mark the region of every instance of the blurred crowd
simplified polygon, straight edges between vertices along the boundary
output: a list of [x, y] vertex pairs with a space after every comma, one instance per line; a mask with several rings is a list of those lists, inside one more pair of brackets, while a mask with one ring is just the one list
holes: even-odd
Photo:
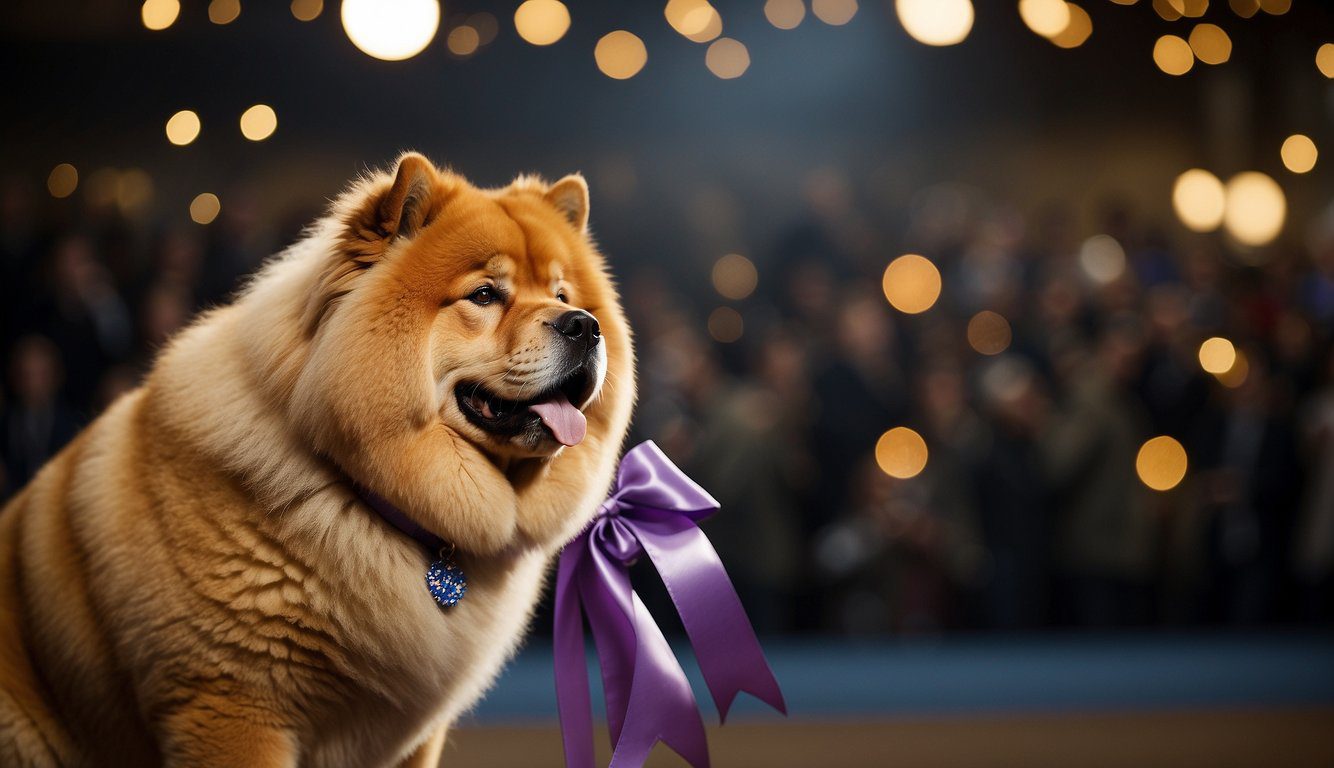
[[[759, 269], [758, 289], [742, 300], [726, 301], [714, 293], [707, 276], [615, 254], [637, 338], [641, 392], [634, 437], [654, 439], [722, 502], [725, 511], [706, 525], [760, 631], [911, 635], [956, 630], [1324, 623], [1334, 616], [1334, 236], [1295, 237], [1258, 252], [1235, 252], [1218, 236], [1188, 235], [1163, 219], [1108, 201], [1091, 229], [1062, 204], [1028, 215], [972, 187], [946, 184], [921, 190], [899, 217], [878, 216], [852, 192], [826, 180], [809, 189], [807, 213], [750, 255]], [[4, 385], [0, 408], [1, 487], [6, 498], [115, 397], [136, 385], [162, 343], [199, 309], [220, 301], [281, 242], [256, 240], [253, 211], [241, 202], [210, 225], [160, 229], [105, 208], [59, 206], [21, 183], [0, 188]], [[943, 275], [943, 292], [930, 310], [913, 316], [892, 309], [880, 289], [881, 274], [890, 257], [909, 251], [928, 255]], [[1182, 441], [1190, 461], [1185, 481], [1169, 491], [1151, 491], [1136, 475], [1136, 453], [1147, 438], [1166, 433]], [[921, 433], [930, 455], [919, 476], [897, 480], [880, 469], [873, 450], [882, 432], [902, 424]], [[1196, 354], [1202, 339], [1217, 335], [1231, 339], [1247, 361], [1244, 373], [1220, 379], [1203, 371]], [[983, 355], [968, 340], [968, 320], [984, 309], [1008, 320], [1010, 343]], [[724, 342], [712, 337], [705, 319], [720, 304], [736, 309], [745, 325]], [[1124, 252], [1124, 262], [1080, 258], [1091, 235], [1104, 235]]]

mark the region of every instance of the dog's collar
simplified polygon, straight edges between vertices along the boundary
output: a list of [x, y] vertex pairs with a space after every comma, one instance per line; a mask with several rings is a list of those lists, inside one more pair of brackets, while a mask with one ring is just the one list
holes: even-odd
[[426, 548], [434, 558], [429, 564], [425, 576], [426, 588], [439, 607], [446, 608], [456, 605], [466, 594], [468, 584], [466, 576], [454, 558], [455, 548], [453, 544], [427, 530], [386, 499], [354, 482], [351, 487], [367, 506], [393, 527]]

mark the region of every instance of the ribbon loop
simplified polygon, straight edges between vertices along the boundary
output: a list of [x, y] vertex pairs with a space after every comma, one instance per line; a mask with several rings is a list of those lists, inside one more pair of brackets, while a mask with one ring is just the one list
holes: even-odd
[[614, 490], [588, 528], [562, 550], [557, 577], [554, 638], [558, 705], [568, 768], [593, 768], [591, 700], [584, 657], [583, 617], [587, 616], [601, 665], [609, 729], [613, 745], [612, 768], [640, 767], [657, 741], [663, 741], [696, 768], [708, 768], [707, 741], [697, 705], [685, 675], [657, 625], [629, 584], [628, 565], [645, 552], [662, 578], [681, 617], [707, 685], [723, 721], [735, 697], [744, 690], [786, 714], [785, 702], [724, 567], [697, 523], [718, 511], [718, 503], [648, 440], [627, 452], [621, 462]]

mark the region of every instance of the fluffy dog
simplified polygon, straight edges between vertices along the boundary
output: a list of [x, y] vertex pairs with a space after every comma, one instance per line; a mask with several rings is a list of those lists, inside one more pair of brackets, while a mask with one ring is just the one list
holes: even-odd
[[[118, 400], [6, 505], [0, 526], [0, 765], [336, 766], [435, 766], [451, 722], [481, 696], [520, 641], [554, 552], [589, 520], [609, 486], [635, 397], [630, 333], [603, 259], [588, 237], [588, 186], [576, 175], [551, 184], [523, 176], [506, 188], [486, 191], [410, 152], [395, 168], [356, 183], [302, 239], [264, 268], [232, 304], [207, 313], [168, 345], [142, 387]], [[388, 500], [414, 522], [452, 544], [469, 583], [467, 596], [453, 608], [439, 608], [424, 586], [430, 553], [363, 503], [358, 485]]]

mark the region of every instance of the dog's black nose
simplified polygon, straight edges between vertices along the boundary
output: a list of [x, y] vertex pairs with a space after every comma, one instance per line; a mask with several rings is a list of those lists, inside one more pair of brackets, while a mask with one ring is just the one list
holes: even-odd
[[590, 313], [580, 310], [573, 310], [565, 313], [558, 317], [552, 325], [560, 333], [573, 341], [582, 342], [586, 347], [590, 348], [594, 346], [600, 338], [600, 327], [597, 320]]

